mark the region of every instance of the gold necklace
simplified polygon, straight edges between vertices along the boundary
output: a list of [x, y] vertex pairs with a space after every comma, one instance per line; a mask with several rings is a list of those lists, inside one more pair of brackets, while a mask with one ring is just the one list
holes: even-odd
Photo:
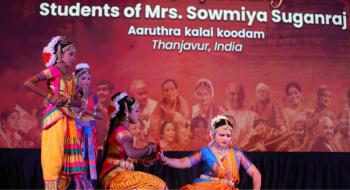
[[[223, 177], [227, 180], [233, 180], [232, 175], [233, 172], [232, 167], [230, 153], [230, 149], [220, 150], [214, 145], [210, 147], [210, 148], [214, 154], [214, 155], [216, 158], [217, 162], [219, 166], [225, 174], [225, 177]], [[223, 164], [223, 160], [225, 156], [227, 156], [228, 170], [228, 172], [226, 169]], [[220, 158], [220, 153], [222, 157]]]

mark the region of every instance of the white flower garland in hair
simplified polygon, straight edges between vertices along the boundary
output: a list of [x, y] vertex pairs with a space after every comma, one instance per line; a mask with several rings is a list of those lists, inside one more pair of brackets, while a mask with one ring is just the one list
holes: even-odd
[[127, 93], [123, 92], [119, 94], [119, 95], [114, 98], [112, 102], [113, 102], [113, 106], [115, 107], [115, 111], [110, 114], [111, 118], [114, 118], [119, 111], [120, 110], [120, 106], [118, 102], [122, 99], [127, 96]]
[[90, 68], [88, 64], [86, 63], [80, 63], [76, 65], [75, 70], [84, 69], [89, 69]]
[[[82, 75], [83, 71], [89, 70], [90, 68], [88, 64], [86, 63], [80, 63], [75, 66], [75, 70], [74, 75], [76, 74], [77, 79], [78, 78]], [[80, 72], [77, 72], [78, 71]]]
[[214, 126], [216, 122], [220, 121], [222, 119], [227, 120], [229, 119], [225, 116], [223, 115], [219, 115], [215, 117], [214, 117], [211, 122], [211, 127], [214, 128], [212, 127], [216, 128]]
[[48, 44], [48, 45], [43, 48], [43, 59], [46, 67], [48, 67], [54, 65], [56, 61], [57, 57], [55, 53], [55, 52], [54, 48], [57, 43], [61, 40], [61, 36], [56, 36], [52, 38]]
[[211, 142], [208, 144], [211, 145], [214, 141], [215, 127], [215, 123], [221, 120], [222, 119], [227, 120], [228, 122], [228, 118], [226, 116], [222, 115], [219, 115], [215, 117], [211, 120], [210, 129], [210, 134], [209, 134], [211, 138]]

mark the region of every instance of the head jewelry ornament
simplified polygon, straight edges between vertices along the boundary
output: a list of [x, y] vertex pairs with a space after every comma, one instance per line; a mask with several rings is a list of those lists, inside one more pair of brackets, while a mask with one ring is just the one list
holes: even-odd
[[[211, 138], [211, 142], [208, 144], [212, 144], [214, 141], [214, 136], [217, 129], [215, 125], [217, 125], [215, 124], [221, 120], [225, 120], [226, 121], [227, 125], [223, 125], [223, 126], [227, 126], [228, 125], [228, 124], [227, 120], [228, 121], [230, 120], [225, 116], [221, 115], [217, 115], [219, 116], [214, 117], [211, 122], [210, 127], [210, 134], [209, 134]], [[230, 130], [232, 130], [232, 126], [228, 126], [230, 127]], [[221, 126], [219, 127], [217, 128], [219, 128], [223, 127]]]
[[88, 64], [86, 63], [80, 63], [76, 65], [75, 70], [85, 69], [89, 69], [90, 68]]
[[127, 93], [123, 92], [121, 93], [112, 100], [112, 103], [115, 108], [115, 110], [111, 113], [110, 114], [111, 118], [114, 118], [119, 111], [120, 110], [120, 106], [118, 102], [125, 97], [127, 97]]
[[88, 64], [86, 63], [80, 63], [76, 65], [75, 70], [75, 74], [78, 79], [81, 75], [82, 75], [87, 71], [89, 71], [89, 67], [90, 68]]
[[54, 48], [57, 43], [61, 40], [61, 36], [56, 36], [52, 38], [46, 47], [44, 47], [43, 52], [42, 58], [43, 56], [43, 62], [44, 62], [46, 67], [53, 66], [55, 63], [57, 59]]

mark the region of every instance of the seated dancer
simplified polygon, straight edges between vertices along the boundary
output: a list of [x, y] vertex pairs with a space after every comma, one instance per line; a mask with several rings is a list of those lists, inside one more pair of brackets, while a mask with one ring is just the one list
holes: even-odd
[[111, 118], [110, 121], [110, 127], [104, 149], [102, 168], [99, 179], [102, 186], [106, 189], [155, 189], [168, 189], [164, 181], [157, 177], [143, 172], [133, 171], [135, 159], [142, 158], [140, 157], [148, 156], [157, 151], [157, 145], [150, 143], [145, 147], [140, 149], [133, 146], [132, 137], [129, 128], [129, 123], [137, 124], [140, 119], [140, 112], [139, 103], [134, 98], [127, 95], [126, 93], [122, 92], [123, 93], [118, 93], [112, 96], [112, 105], [109, 109]]
[[224, 116], [218, 116], [213, 118], [211, 123], [210, 136], [212, 139], [209, 146], [201, 148], [199, 151], [188, 157], [178, 159], [165, 157], [162, 151], [158, 153], [159, 159], [169, 166], [182, 169], [191, 167], [202, 162], [203, 164], [203, 174], [192, 183], [181, 187], [181, 189], [238, 189], [237, 185], [240, 181], [239, 172], [240, 165], [242, 165], [246, 171], [253, 179], [254, 189], [260, 189], [261, 183], [261, 175], [257, 168], [253, 165], [241, 151], [231, 147], [233, 124]]

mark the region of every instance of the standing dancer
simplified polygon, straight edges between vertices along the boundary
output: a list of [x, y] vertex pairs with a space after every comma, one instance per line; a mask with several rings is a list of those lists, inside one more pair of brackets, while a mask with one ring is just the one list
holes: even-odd
[[84, 63], [80, 63], [76, 65], [75, 74], [77, 81], [76, 83], [77, 89], [82, 89], [83, 93], [82, 98], [82, 104], [83, 104], [80, 108], [76, 108], [77, 117], [75, 119], [78, 131], [81, 135], [80, 139], [82, 140], [82, 150], [83, 156], [85, 163], [85, 175], [75, 176], [75, 189], [93, 189], [93, 181], [97, 179], [97, 175], [96, 164], [98, 151], [97, 150], [98, 145], [97, 142], [96, 119], [103, 119], [104, 115], [103, 116], [101, 104], [99, 104], [97, 95], [91, 92], [91, 74], [90, 69], [88, 64]]
[[[48, 45], [43, 50], [43, 58], [46, 68], [38, 74], [28, 78], [25, 82], [25, 86], [40, 96], [47, 98], [47, 106], [43, 114], [41, 153], [41, 161], [45, 185], [45, 189], [66, 189], [70, 181], [70, 175], [80, 175], [84, 173], [84, 162], [82, 157], [80, 145], [74, 119], [75, 116], [71, 110], [72, 107], [81, 107], [80, 93], [75, 93], [75, 80], [71, 72], [71, 68], [75, 61], [76, 47], [63, 36], [57, 36], [52, 38]], [[48, 88], [48, 92], [45, 92], [36, 85], [39, 81], [47, 81]]]

